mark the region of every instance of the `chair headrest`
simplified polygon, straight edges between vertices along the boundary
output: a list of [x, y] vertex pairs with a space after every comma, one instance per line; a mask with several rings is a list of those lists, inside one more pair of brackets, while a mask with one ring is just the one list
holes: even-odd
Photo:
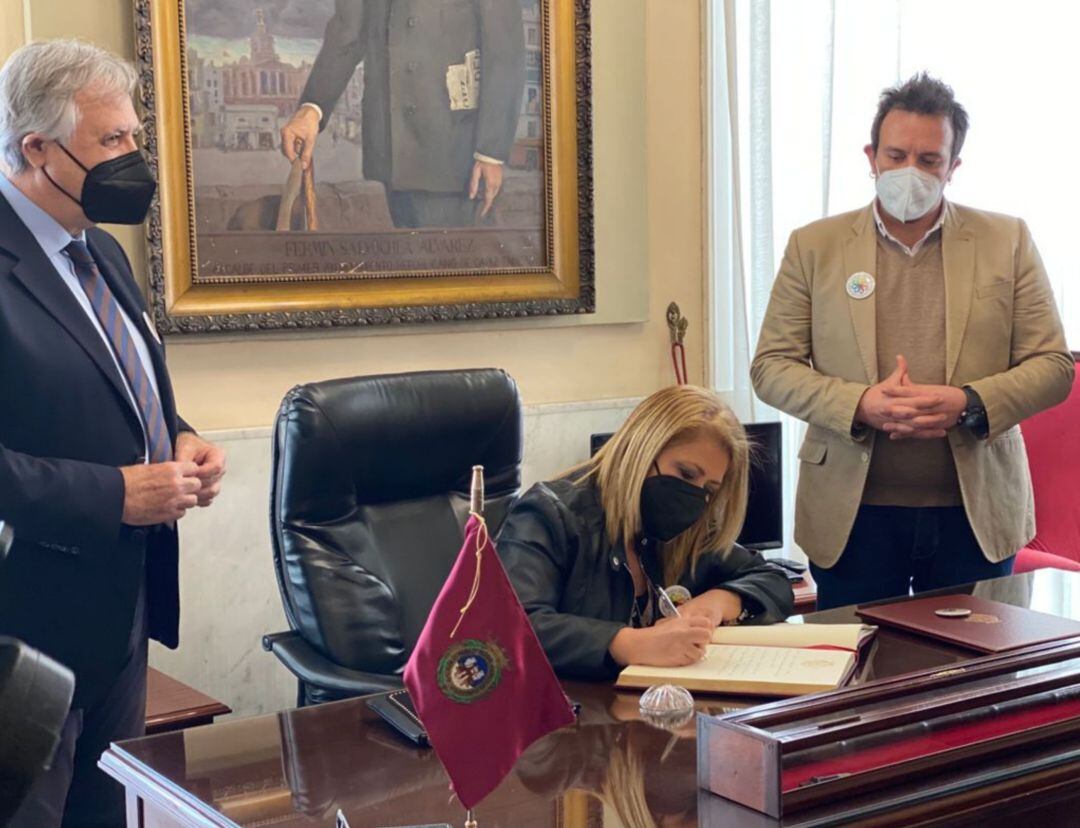
[[339, 379], [296, 386], [286, 395], [279, 410], [275, 434], [275, 450], [282, 454], [276, 470], [293, 478], [275, 481], [295, 498], [307, 489], [334, 510], [333, 492], [352, 502], [349, 507], [419, 498], [447, 492], [468, 492], [472, 465], [484, 465], [486, 489], [493, 497], [519, 488], [522, 438], [521, 404], [515, 381], [500, 369], [477, 369], [407, 373]]

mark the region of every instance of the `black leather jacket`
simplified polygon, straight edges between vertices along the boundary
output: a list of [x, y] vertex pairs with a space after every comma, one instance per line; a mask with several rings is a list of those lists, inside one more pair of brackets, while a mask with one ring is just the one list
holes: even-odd
[[[510, 508], [496, 545], [510, 579], [556, 672], [563, 677], [599, 679], [614, 677], [619, 669], [607, 650], [617, 632], [629, 624], [635, 596], [633, 580], [625, 561], [625, 550], [607, 541], [598, 488], [592, 483], [579, 484], [563, 479], [534, 485]], [[758, 554], [736, 545], [727, 555], [705, 553], [694, 570], [684, 573], [679, 582], [695, 596], [718, 586], [739, 594], [752, 615], [746, 623], [770, 623], [784, 620], [793, 610], [794, 595], [784, 572]], [[647, 550], [641, 561], [654, 584], [663, 587], [660, 561]]]

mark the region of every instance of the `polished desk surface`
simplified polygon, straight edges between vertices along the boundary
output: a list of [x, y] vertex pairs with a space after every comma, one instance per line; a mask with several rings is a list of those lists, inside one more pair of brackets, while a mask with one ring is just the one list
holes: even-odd
[[231, 708], [219, 701], [152, 667], [147, 670], [146, 734], [153, 734], [211, 723], [216, 716], [231, 713]]
[[[462, 824], [463, 811], [450, 798], [447, 779], [433, 751], [411, 747], [359, 700], [355, 699], [143, 738], [114, 745], [103, 757], [102, 766], [127, 785], [132, 824], [222, 826], [333, 826], [337, 809], [342, 808], [353, 828], [439, 823]], [[696, 747], [693, 724], [673, 733], [655, 728], [639, 720], [636, 694], [597, 684], [567, 683], [567, 693], [583, 706], [578, 725], [546, 736], [530, 748], [500, 787], [475, 809], [480, 827], [577, 826], [688, 826], [703, 825], [769, 826], [781, 824], [749, 812], [731, 812], [726, 802], [696, 788]], [[885, 816], [865, 823], [877, 825], [1010, 825], [1015, 828], [1016, 814], [1040, 807], [1039, 826], [1077, 825], [1080, 801], [1060, 802], [1069, 794], [1080, 799], [1079, 767], [1070, 770], [1068, 784], [1046, 782], [1045, 787], [995, 796], [989, 812], [962, 818], [958, 814], [973, 805], [971, 796], [942, 804], [947, 816]], [[944, 591], [961, 592], [1080, 619], [1080, 573], [1043, 570]], [[883, 627], [861, 673], [863, 681], [953, 663], [976, 654]], [[697, 701], [700, 710], [717, 713], [755, 703], [747, 698], [704, 696]], [[838, 823], [828, 808], [796, 816], [783, 825], [853, 824], [849, 818]], [[851, 607], [808, 615], [807, 621], [837, 623], [858, 621]], [[636, 803], [653, 816], [630, 816]], [[160, 815], [139, 823], [140, 813]]]

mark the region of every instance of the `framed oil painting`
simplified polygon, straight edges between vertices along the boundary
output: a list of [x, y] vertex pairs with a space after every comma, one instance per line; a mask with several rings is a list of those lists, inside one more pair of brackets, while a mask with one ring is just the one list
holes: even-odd
[[164, 333], [204, 333], [464, 320], [591, 312], [596, 308], [594, 283], [589, 0], [135, 0], [136, 38], [146, 149], [161, 185], [148, 223], [150, 297], [156, 324]]

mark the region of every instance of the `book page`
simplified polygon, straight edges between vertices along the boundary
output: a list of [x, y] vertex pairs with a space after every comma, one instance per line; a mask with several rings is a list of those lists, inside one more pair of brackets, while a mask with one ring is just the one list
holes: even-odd
[[876, 626], [861, 624], [800, 624], [778, 623], [764, 626], [723, 626], [715, 629], [711, 638], [714, 644], [744, 645], [770, 647], [798, 647], [831, 646], [856, 650], [862, 641], [876, 632]]
[[812, 650], [796, 648], [709, 645], [703, 661], [685, 667], [669, 668], [632, 665], [622, 670], [617, 683], [622, 686], [645, 686], [662, 683], [671, 683], [694, 689], [724, 692], [769, 692], [781, 695], [787, 694], [786, 685], [796, 692], [807, 692], [835, 687], [842, 682], [855, 658], [853, 653], [834, 650]]

